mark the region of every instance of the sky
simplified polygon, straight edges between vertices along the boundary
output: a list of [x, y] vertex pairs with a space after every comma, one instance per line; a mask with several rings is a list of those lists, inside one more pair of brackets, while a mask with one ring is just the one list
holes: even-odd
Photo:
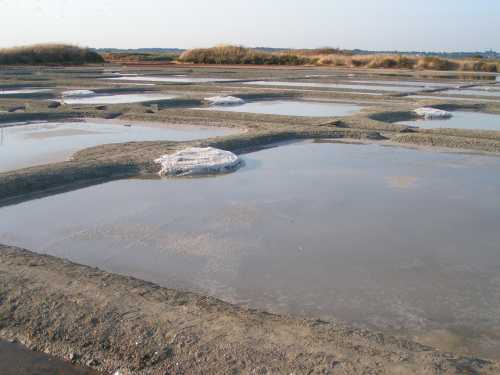
[[259, 46], [293, 48], [339, 47], [347, 49], [441, 51], [483, 51], [489, 49], [500, 51], [500, 1], [496, 0], [212, 0], [0, 0], [0, 47], [50, 42], [62, 42], [97, 48], [110, 47], [120, 48], [165, 47], [189, 48], [213, 46], [219, 44], [238, 44], [252, 47]]

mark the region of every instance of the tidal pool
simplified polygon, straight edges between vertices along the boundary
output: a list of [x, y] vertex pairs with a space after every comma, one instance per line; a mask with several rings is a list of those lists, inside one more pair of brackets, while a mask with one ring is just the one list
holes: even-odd
[[326, 102], [303, 101], [275, 100], [261, 101], [249, 102], [239, 105], [215, 105], [205, 108], [199, 108], [205, 110], [210, 110], [267, 114], [294, 116], [325, 117], [332, 116], [346, 116], [351, 115], [361, 110], [361, 106], [355, 104]]
[[413, 337], [445, 349], [498, 357], [500, 348], [500, 158], [480, 155], [438, 153], [372, 145], [306, 143], [293, 144], [244, 155], [245, 166], [235, 173], [218, 177], [153, 180], [123, 180], [0, 208], [0, 243], [15, 245], [158, 283], [164, 286], [199, 291], [235, 303], [280, 313], [302, 314], [329, 319], [336, 317], [355, 324]]
[[36, 353], [20, 345], [7, 342], [0, 340], [0, 374], [5, 375], [53, 375], [57, 374], [68, 375], [97, 375], [97, 373], [89, 369], [78, 368], [70, 364], [42, 353]]
[[398, 122], [398, 124], [413, 126], [429, 129], [438, 128], [470, 129], [475, 130], [495, 130], [500, 131], [500, 115], [476, 112], [454, 111], [452, 117], [448, 119], [436, 119], [432, 120], [420, 119], [410, 121]]
[[356, 84], [334, 83], [306, 82], [302, 82], [272, 81], [253, 81], [249, 82], [243, 82], [248, 85], [267, 86], [273, 86], [296, 87], [306, 87], [329, 88], [337, 89], [366, 90], [384, 91], [393, 92], [417, 92], [425, 89], [424, 87], [418, 88], [420, 87], [399, 86], [393, 85], [370, 85]]
[[207, 138], [229, 134], [232, 130], [212, 127], [170, 127], [157, 124], [113, 122], [91, 120], [83, 122], [69, 122], [28, 124], [0, 127], [0, 173], [12, 170], [37, 165], [66, 160], [77, 151], [86, 148], [103, 144], [137, 141], [169, 140], [178, 141]]
[[176, 98], [172, 95], [163, 94], [159, 93], [136, 93], [134, 94], [126, 94], [104, 95], [99, 95], [84, 97], [68, 97], [61, 100], [66, 104], [116, 104], [135, 103], [159, 100], [166, 100]]

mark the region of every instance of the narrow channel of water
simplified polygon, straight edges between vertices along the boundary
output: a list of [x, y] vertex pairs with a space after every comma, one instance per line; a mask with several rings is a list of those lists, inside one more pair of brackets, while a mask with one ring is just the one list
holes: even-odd
[[348, 116], [360, 111], [362, 107], [356, 104], [342, 103], [303, 101], [281, 100], [272, 100], [268, 101], [260, 101], [250, 102], [239, 105], [216, 105], [199, 109], [209, 110], [256, 113], [263, 114], [269, 114], [295, 116], [324, 117], [335, 116]]
[[491, 90], [469, 89], [465, 89], [457, 90], [459, 89], [455, 89], [453, 90], [449, 90], [443, 91], [443, 94], [461, 95], [466, 96], [483, 96], [496, 97], [500, 97], [500, 91], [496, 90]]
[[155, 76], [120, 76], [122, 77], [106, 78], [110, 80], [121, 81], [135, 81], [158, 82], [183, 83], [210, 83], [223, 82], [238, 81], [235, 79], [213, 78], [195, 77], [179, 77], [171, 76], [167, 77]]
[[443, 349], [499, 358], [500, 348], [500, 189], [500, 158], [480, 155], [437, 153], [373, 145], [319, 144], [307, 142], [289, 145], [245, 155], [245, 166], [233, 174], [208, 178], [118, 181], [32, 201], [0, 209], [0, 242], [15, 245], [158, 283], [164, 286], [194, 290], [247, 306], [278, 312], [328, 318], [337, 317], [349, 322], [407, 336]]
[[127, 94], [105, 95], [96, 95], [94, 96], [82, 97], [64, 98], [62, 101], [66, 104], [115, 104], [135, 103], [159, 100], [166, 100], [175, 98], [175, 96], [166, 94], [156, 93], [138, 93], [136, 94]]
[[342, 89], [359, 90], [359, 91], [368, 90], [394, 92], [417, 92], [426, 88], [424, 87], [396, 86], [397, 85], [375, 85], [357, 84], [335, 83], [307, 82], [301, 82], [295, 81], [291, 82], [283, 81], [253, 81], [244, 83], [248, 85], [265, 86], [303, 87], [312, 87], [323, 88]]
[[28, 88], [24, 89], [20, 89], [4, 90], [0, 90], [0, 96], [5, 96], [23, 94], [45, 93], [49, 93], [53, 91], [52, 89], [34, 88]]

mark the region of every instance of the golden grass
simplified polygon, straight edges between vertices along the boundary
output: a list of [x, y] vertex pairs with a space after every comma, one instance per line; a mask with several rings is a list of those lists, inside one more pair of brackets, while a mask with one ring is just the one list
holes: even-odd
[[104, 62], [103, 58], [98, 53], [86, 48], [82, 48], [77, 46], [61, 44], [39, 44], [26, 46], [0, 49], [0, 65], [17, 64], [73, 64], [100, 63]]
[[477, 59], [467, 59], [459, 60], [428, 56], [386, 55], [379, 54], [367, 55], [353, 55], [347, 52], [331, 48], [325, 48], [313, 50], [291, 50], [284, 52], [270, 52], [260, 51], [239, 46], [222, 45], [211, 48], [195, 49], [185, 51], [177, 61], [204, 64], [253, 64], [258, 65], [262, 64], [279, 65], [309, 65], [330, 66], [354, 68], [370, 68], [434, 70], [443, 71], [454, 70], [484, 72], [500, 72], [500, 62], [496, 61]]
[[188, 50], [182, 53], [178, 60], [182, 62], [205, 64], [228, 64], [277, 65], [303, 65], [309, 62], [309, 58], [292, 53], [287, 52], [275, 53], [260, 51], [239, 46], [222, 45], [217, 47]]

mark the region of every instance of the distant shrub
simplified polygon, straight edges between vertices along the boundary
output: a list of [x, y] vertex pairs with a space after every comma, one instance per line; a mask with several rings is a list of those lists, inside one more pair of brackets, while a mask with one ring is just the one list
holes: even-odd
[[498, 64], [494, 62], [478, 61], [467, 61], [462, 64], [461, 70], [471, 71], [482, 72], [489, 72], [494, 73], [498, 72]]
[[113, 52], [109, 53], [104, 53], [103, 57], [105, 61], [121, 63], [126, 62], [171, 62], [177, 59], [178, 55], [171, 53], [159, 53], [153, 52], [149, 53], [129, 52]]
[[100, 63], [104, 62], [102, 56], [96, 52], [89, 49], [70, 45], [58, 44], [42, 44], [38, 45], [0, 49], [0, 65], [15, 64], [73, 64]]

